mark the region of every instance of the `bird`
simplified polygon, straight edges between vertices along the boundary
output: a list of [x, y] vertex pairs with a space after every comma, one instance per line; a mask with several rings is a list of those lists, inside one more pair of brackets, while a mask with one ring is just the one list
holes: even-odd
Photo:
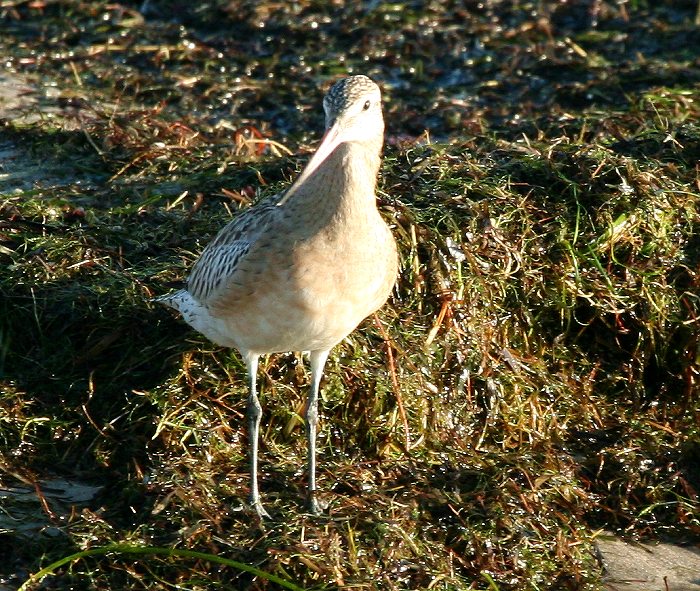
[[157, 299], [180, 313], [185, 322], [218, 345], [237, 349], [246, 365], [248, 385], [246, 411], [249, 445], [250, 490], [249, 503], [260, 518], [271, 518], [262, 504], [258, 484], [258, 440], [262, 411], [257, 392], [256, 378], [260, 355], [288, 352], [309, 352], [311, 383], [305, 411], [308, 472], [307, 506], [312, 515], [322, 513], [316, 495], [316, 445], [319, 387], [330, 350], [351, 333], [362, 321], [385, 304], [397, 280], [399, 262], [396, 243], [390, 229], [379, 212], [375, 193], [384, 138], [384, 123], [380, 87], [366, 75], [353, 75], [335, 82], [324, 96], [325, 132], [318, 147], [298, 177], [286, 191], [264, 199], [235, 216], [204, 249], [193, 266], [185, 288]]

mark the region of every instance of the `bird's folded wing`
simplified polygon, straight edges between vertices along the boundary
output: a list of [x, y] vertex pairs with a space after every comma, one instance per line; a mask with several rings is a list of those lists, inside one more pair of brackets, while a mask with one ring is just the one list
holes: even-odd
[[194, 298], [203, 304], [218, 298], [228, 285], [233, 277], [240, 262], [250, 250], [250, 241], [237, 240], [227, 244], [217, 245], [212, 245], [205, 250], [195, 266], [188, 280], [188, 285], [187, 289]]
[[214, 304], [224, 298], [235, 298], [236, 285], [245, 284], [245, 278], [236, 276], [246, 273], [247, 265], [242, 264], [260, 237], [266, 234], [280, 213], [280, 209], [276, 204], [277, 195], [267, 198], [254, 207], [243, 212], [237, 216], [226, 226], [219, 233], [204, 250], [196, 263], [188, 279], [188, 290], [193, 297], [206, 306]]

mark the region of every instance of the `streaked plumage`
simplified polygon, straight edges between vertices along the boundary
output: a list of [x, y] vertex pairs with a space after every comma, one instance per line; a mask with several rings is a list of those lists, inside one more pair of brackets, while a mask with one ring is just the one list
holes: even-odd
[[291, 351], [310, 351], [312, 385], [306, 414], [309, 461], [309, 501], [312, 512], [319, 511], [315, 498], [315, 446], [318, 388], [329, 350], [350, 333], [364, 318], [378, 309], [386, 300], [394, 284], [397, 272], [397, 254], [393, 236], [376, 209], [375, 189], [383, 137], [383, 122], [379, 87], [366, 76], [355, 76], [338, 81], [325, 96], [326, 132], [320, 147], [288, 192], [270, 198], [236, 216], [204, 250], [188, 278], [187, 288], [159, 299], [180, 312], [186, 322], [218, 344], [237, 348], [245, 359], [249, 375], [248, 415], [251, 445], [251, 502], [260, 516], [268, 516], [260, 502], [257, 483], [257, 442], [261, 410], [256, 391], [257, 362], [261, 354]]

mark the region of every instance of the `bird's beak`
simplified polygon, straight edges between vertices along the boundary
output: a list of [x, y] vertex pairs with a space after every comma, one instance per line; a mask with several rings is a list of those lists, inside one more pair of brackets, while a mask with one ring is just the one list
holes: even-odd
[[278, 203], [280, 205], [287, 201], [292, 195], [300, 189], [303, 185], [314, 173], [318, 168], [338, 146], [341, 142], [341, 126], [336, 119], [325, 133], [316, 151], [300, 175]]

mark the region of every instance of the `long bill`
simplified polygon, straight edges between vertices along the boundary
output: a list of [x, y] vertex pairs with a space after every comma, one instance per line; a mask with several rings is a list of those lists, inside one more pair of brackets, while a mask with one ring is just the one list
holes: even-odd
[[302, 172], [280, 200], [277, 205], [283, 205], [294, 193], [298, 191], [337, 147], [341, 142], [341, 127], [337, 120], [326, 131], [316, 151]]

